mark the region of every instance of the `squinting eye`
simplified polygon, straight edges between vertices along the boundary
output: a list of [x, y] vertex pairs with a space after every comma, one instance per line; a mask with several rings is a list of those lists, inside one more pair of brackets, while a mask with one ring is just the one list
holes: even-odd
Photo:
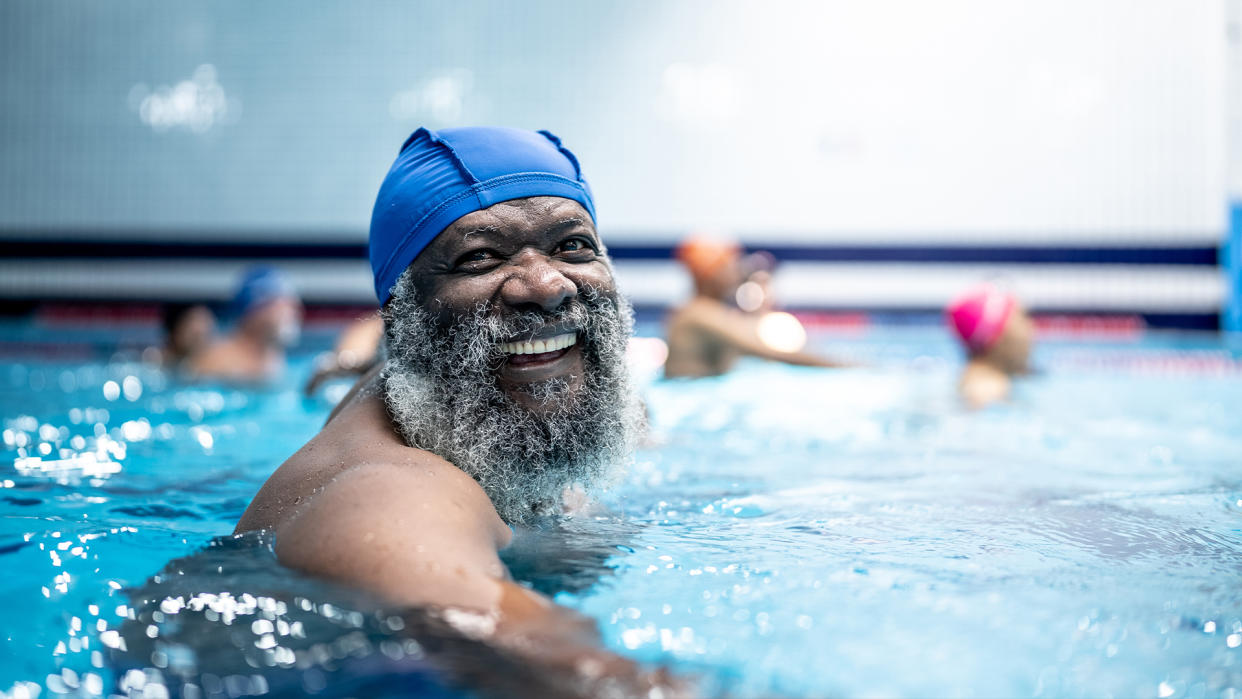
[[477, 249], [463, 254], [458, 260], [457, 264], [463, 264], [488, 261], [495, 257], [494, 253], [488, 249]]
[[559, 248], [561, 252], [577, 253], [587, 251], [594, 253], [594, 247], [587, 241], [581, 238], [571, 238], [560, 243]]
[[482, 271], [480, 270], [491, 268], [498, 257], [494, 250], [485, 249], [478, 249], [464, 253], [455, 262], [455, 267], [464, 271]]

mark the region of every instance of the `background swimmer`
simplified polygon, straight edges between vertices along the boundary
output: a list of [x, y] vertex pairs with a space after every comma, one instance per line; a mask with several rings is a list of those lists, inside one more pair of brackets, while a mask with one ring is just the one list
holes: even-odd
[[847, 364], [802, 351], [806, 335], [800, 323], [790, 314], [770, 311], [771, 295], [767, 288], [771, 258], [742, 258], [740, 245], [733, 241], [695, 234], [677, 248], [676, 257], [692, 275], [694, 286], [694, 298], [673, 311], [667, 322], [668, 358], [665, 365], [665, 376], [669, 378], [716, 376], [729, 371], [740, 356], [747, 355], [803, 366], [840, 367]]
[[245, 271], [233, 303], [233, 313], [238, 319], [236, 328], [230, 335], [210, 345], [188, 363], [189, 373], [200, 378], [214, 378], [242, 382], [268, 381], [284, 370], [286, 349], [296, 344], [301, 336], [302, 306], [299, 296], [285, 276], [273, 267], [258, 266]]
[[217, 331], [217, 321], [215, 315], [205, 304], [177, 303], [165, 306], [162, 318], [165, 341], [161, 348], [152, 348], [157, 354], [158, 362], [168, 369], [180, 368], [183, 363], [193, 359], [212, 342]]
[[1028, 373], [1028, 361], [1034, 334], [1033, 322], [1014, 295], [989, 284], [983, 284], [969, 290], [952, 303], [947, 310], [949, 323], [967, 351], [969, 357], [959, 382], [959, 392], [970, 407], [979, 408], [1009, 398], [1011, 391], [1011, 376]]

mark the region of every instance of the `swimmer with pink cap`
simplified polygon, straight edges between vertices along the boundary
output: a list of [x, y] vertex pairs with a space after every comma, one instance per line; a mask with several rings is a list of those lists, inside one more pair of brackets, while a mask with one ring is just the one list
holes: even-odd
[[1011, 377], [1026, 372], [1030, 349], [1034, 333], [1033, 323], [1014, 295], [991, 284], [979, 284], [957, 297], [946, 310], [947, 321], [964, 346], [969, 356], [959, 384], [960, 393], [971, 407], [978, 408], [1009, 398], [1011, 390]]

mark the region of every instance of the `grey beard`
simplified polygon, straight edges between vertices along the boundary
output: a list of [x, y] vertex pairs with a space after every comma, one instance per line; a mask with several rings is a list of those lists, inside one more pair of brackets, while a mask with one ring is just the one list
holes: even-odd
[[[398, 281], [384, 314], [388, 360], [382, 375], [385, 404], [406, 444], [435, 453], [471, 476], [481, 485], [504, 520], [518, 524], [559, 511], [563, 491], [577, 483], [588, 489], [609, 484], [619, 473], [635, 447], [643, 411], [630, 382], [625, 361], [626, 343], [632, 331], [632, 309], [623, 297], [610, 298], [588, 287], [554, 314], [526, 313], [500, 317], [484, 304], [444, 328], [418, 305], [408, 270]], [[535, 333], [547, 325], [567, 321], [580, 329], [578, 343], [586, 366], [582, 384], [575, 392], [563, 378], [535, 383], [525, 389], [528, 396], [548, 407], [542, 414], [534, 414], [499, 388], [494, 371], [506, 360], [498, 345], [514, 337]]]

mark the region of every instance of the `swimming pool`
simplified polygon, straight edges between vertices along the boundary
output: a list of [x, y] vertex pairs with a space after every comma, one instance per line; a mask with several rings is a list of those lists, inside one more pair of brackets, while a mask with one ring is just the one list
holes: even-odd
[[[520, 535], [507, 558], [516, 576], [597, 620], [610, 648], [699, 678], [705, 692], [747, 696], [1091, 696], [1236, 697], [1242, 694], [1242, 368], [1212, 337], [1148, 334], [1140, 340], [1043, 343], [1035, 358], [1048, 371], [1021, 384], [1014, 404], [977, 414], [963, 413], [951, 397], [957, 356], [940, 330], [913, 327], [814, 337], [826, 349], [875, 362], [871, 368], [830, 372], [749, 363], [729, 377], [695, 382], [645, 382], [654, 434], [623, 483], [603, 497], [609, 516], [566, 520]], [[319, 428], [331, 403], [298, 394], [311, 355], [295, 357], [290, 381], [262, 392], [180, 385], [129, 357], [108, 354], [125, 328], [50, 328], [9, 321], [0, 330], [8, 356], [0, 369], [0, 555], [4, 603], [0, 611], [0, 691], [12, 696], [107, 695], [118, 680], [137, 696], [211, 696], [315, 692], [325, 696], [452, 695], [434, 660], [461, 650], [407, 641], [403, 621], [370, 611], [365, 600], [276, 567], [263, 537], [222, 541], [269, 472]]]

